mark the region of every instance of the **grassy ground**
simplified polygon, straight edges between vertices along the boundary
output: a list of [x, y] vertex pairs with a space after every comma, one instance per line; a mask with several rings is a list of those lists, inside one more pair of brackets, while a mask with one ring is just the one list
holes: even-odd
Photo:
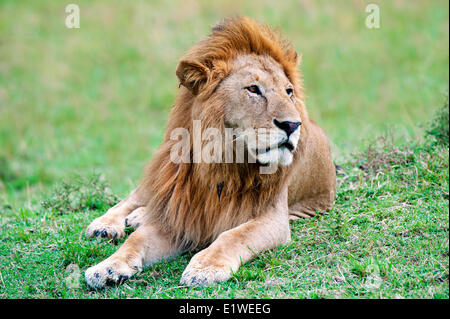
[[[331, 2], [327, 1], [274, 2], [232, 1], [172, 1], [168, 2], [78, 1], [81, 11], [81, 29], [71, 30], [64, 27], [64, 4], [53, 1], [0, 1], [0, 296], [4, 298], [19, 297], [314, 297], [402, 297], [449, 298], [448, 231], [448, 145], [433, 145], [423, 138], [426, 125], [444, 99], [442, 93], [448, 90], [448, 1], [371, 1], [381, 4], [381, 29], [371, 30], [364, 26], [366, 1]], [[265, 253], [239, 270], [232, 280], [214, 287], [193, 289], [178, 287], [179, 278], [191, 255], [184, 255], [173, 261], [153, 266], [124, 285], [99, 292], [89, 291], [81, 279], [79, 288], [72, 289], [65, 279], [71, 276], [68, 265], [76, 264], [82, 271], [111, 254], [117, 247], [115, 243], [85, 239], [82, 233], [90, 221], [136, 185], [143, 166], [161, 141], [165, 121], [176, 92], [175, 66], [184, 50], [208, 32], [209, 27], [226, 15], [239, 12], [281, 28], [303, 55], [303, 70], [309, 113], [327, 132], [333, 144], [334, 157], [341, 166], [336, 206], [329, 214], [292, 224], [293, 242], [274, 251]], [[376, 136], [383, 135], [388, 129], [394, 132], [395, 142], [379, 140], [375, 146], [368, 143]], [[443, 130], [429, 129], [436, 137]]]
[[[114, 201], [105, 184], [100, 178], [84, 179], [60, 186], [43, 202], [43, 207], [36, 209], [19, 209], [12, 218], [2, 218], [0, 248], [2, 297], [58, 298], [63, 297], [134, 297], [167, 298], [193, 297], [202, 298], [288, 298], [349, 298], [358, 297], [391, 298], [449, 298], [449, 221], [448, 208], [449, 192], [448, 147], [423, 145], [397, 147], [380, 138], [363, 156], [343, 164], [339, 171], [339, 186], [336, 205], [330, 213], [316, 218], [301, 220], [292, 224], [292, 242], [273, 251], [266, 252], [239, 269], [230, 281], [207, 288], [188, 288], [179, 286], [180, 276], [193, 254], [186, 254], [174, 260], [147, 267], [144, 272], [118, 287], [110, 287], [102, 291], [90, 291], [69, 265], [76, 265], [82, 271], [112, 254], [119, 244], [98, 239], [86, 239], [83, 235], [86, 224]], [[79, 286], [72, 288], [67, 282], [71, 277]]]

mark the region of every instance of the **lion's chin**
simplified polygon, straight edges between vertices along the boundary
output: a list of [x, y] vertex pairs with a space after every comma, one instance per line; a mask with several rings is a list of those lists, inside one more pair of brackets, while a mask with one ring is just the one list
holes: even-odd
[[259, 154], [256, 156], [257, 162], [261, 164], [261, 165], [265, 165], [278, 164], [282, 166], [289, 166], [293, 161], [293, 153], [288, 149], [286, 147], [282, 146], [282, 147], [269, 150], [269, 151]]

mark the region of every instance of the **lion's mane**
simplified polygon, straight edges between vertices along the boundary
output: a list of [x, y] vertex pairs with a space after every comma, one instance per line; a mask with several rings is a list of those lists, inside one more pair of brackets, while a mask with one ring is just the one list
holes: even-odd
[[[148, 216], [156, 221], [162, 227], [161, 231], [169, 234], [175, 244], [187, 249], [200, 248], [208, 244], [222, 232], [243, 223], [256, 216], [272, 203], [283, 187], [287, 185], [292, 168], [299, 159], [302, 149], [301, 140], [294, 155], [294, 163], [289, 167], [279, 167], [275, 174], [259, 174], [259, 165], [250, 163], [222, 163], [212, 164], [192, 162], [192, 151], [190, 163], [175, 163], [170, 160], [170, 150], [176, 141], [170, 140], [170, 132], [177, 127], [187, 128], [191, 135], [191, 151], [193, 120], [201, 120], [203, 130], [209, 127], [224, 129], [224, 115], [223, 98], [214, 91], [221, 80], [229, 74], [231, 61], [242, 54], [268, 55], [278, 62], [293, 85], [297, 98], [297, 107], [302, 119], [302, 137], [308, 132], [307, 114], [303, 104], [303, 96], [296, 52], [290, 43], [286, 41], [275, 31], [248, 18], [235, 18], [226, 20], [212, 29], [212, 33], [204, 40], [193, 46], [181, 60], [177, 68], [177, 73], [181, 88], [168, 120], [165, 137], [144, 175], [144, 186], [151, 195]], [[223, 185], [223, 189], [219, 193], [218, 185]]]

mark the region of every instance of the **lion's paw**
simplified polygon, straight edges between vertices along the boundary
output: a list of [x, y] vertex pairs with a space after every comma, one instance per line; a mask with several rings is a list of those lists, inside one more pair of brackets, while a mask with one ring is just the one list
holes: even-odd
[[117, 218], [113, 218], [104, 215], [97, 218], [87, 227], [86, 232], [86, 237], [99, 237], [113, 239], [119, 239], [125, 236], [125, 224], [123, 219]]
[[206, 286], [211, 285], [216, 282], [227, 281], [232, 275], [232, 271], [230, 266], [223, 262], [216, 260], [210, 260], [207, 258], [201, 256], [195, 255], [190, 262], [184, 271], [181, 279], [180, 283], [187, 286]]
[[125, 226], [127, 227], [131, 227], [135, 230], [141, 225], [143, 224], [145, 215], [146, 213], [146, 208], [144, 207], [140, 207], [133, 211], [125, 220]]
[[102, 288], [106, 285], [120, 284], [121, 283], [128, 279], [137, 272], [139, 271], [139, 267], [130, 267], [127, 263], [112, 259], [113, 260], [107, 259], [102, 262], [94, 266], [87, 269], [85, 273], [85, 279], [90, 288], [98, 289]]

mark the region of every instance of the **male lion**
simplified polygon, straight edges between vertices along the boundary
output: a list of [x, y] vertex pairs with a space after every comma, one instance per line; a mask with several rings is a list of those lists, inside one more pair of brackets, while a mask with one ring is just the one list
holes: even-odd
[[[305, 108], [296, 52], [291, 45], [269, 28], [245, 17], [226, 20], [212, 29], [212, 33], [204, 40], [196, 44], [181, 60], [176, 71], [181, 87], [167, 124], [165, 137], [144, 175], [143, 181], [130, 195], [91, 223], [85, 232], [88, 237], [98, 236], [112, 238], [124, 237], [124, 227], [131, 226], [135, 230], [118, 250], [110, 257], [85, 272], [87, 284], [94, 288], [100, 288], [109, 283], [120, 283], [148, 265], [184, 252], [201, 249], [191, 260], [181, 277], [181, 283], [189, 286], [206, 285], [226, 280], [245, 262], [261, 251], [273, 248], [290, 240], [289, 219], [311, 216], [330, 209], [334, 201], [336, 186], [336, 176], [327, 138], [321, 129], [309, 119]], [[193, 120], [201, 120], [203, 131], [209, 128], [217, 128], [222, 132], [227, 128], [238, 128], [242, 133], [249, 129], [266, 129], [257, 136], [263, 147], [246, 142], [244, 148], [248, 158], [241, 162], [223, 163], [193, 162], [193, 152], [188, 153], [190, 162], [170, 161], [171, 148], [179, 141], [171, 139], [171, 132], [177, 128], [187, 128], [192, 146]], [[260, 169], [273, 164], [277, 165], [274, 174], [263, 174]]]

